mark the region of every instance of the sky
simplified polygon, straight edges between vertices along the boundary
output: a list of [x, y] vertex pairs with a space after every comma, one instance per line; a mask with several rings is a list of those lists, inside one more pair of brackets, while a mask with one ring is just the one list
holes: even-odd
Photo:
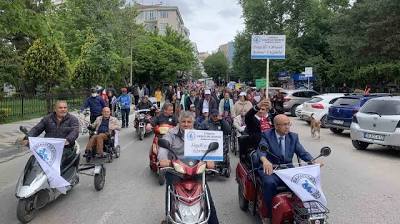
[[240, 31], [244, 30], [244, 22], [242, 16], [242, 9], [237, 0], [159, 0], [136, 0], [136, 2], [143, 4], [157, 4], [161, 2], [170, 6], [178, 6], [180, 12], [182, 16], [185, 26], [190, 30], [190, 39], [197, 44], [198, 51], [202, 52], [206, 51], [210, 53], [217, 50], [219, 46], [233, 40], [236, 34]]

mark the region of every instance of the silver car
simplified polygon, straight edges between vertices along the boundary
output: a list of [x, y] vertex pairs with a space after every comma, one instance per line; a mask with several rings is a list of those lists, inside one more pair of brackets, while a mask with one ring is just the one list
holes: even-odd
[[296, 116], [296, 108], [300, 105], [307, 101], [312, 100], [310, 99], [314, 96], [318, 95], [320, 94], [313, 90], [301, 89], [298, 89], [294, 90], [281, 90], [282, 93], [283, 91], [284, 99], [284, 104], [283, 104], [285, 112], [290, 112], [291, 116]]
[[353, 145], [356, 149], [363, 150], [367, 148], [369, 144], [375, 144], [393, 147], [400, 147], [400, 96], [382, 97], [372, 99], [365, 103], [358, 113], [355, 114], [351, 123], [350, 132]]

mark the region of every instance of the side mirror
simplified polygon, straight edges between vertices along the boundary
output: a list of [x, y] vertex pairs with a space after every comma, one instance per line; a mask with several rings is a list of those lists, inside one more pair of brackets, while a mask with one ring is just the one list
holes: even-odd
[[320, 155], [326, 157], [330, 155], [331, 153], [331, 148], [327, 147], [323, 147], [322, 149], [321, 147]]
[[21, 126], [20, 125], [19, 130], [26, 135], [28, 135], [28, 131], [26, 127], [25, 126]]
[[207, 152], [209, 152], [216, 151], [219, 147], [219, 143], [217, 142], [212, 142], [211, 144], [210, 142]]
[[170, 150], [170, 144], [167, 140], [160, 138], [158, 140], [158, 145], [163, 148], [165, 148], [169, 150]]

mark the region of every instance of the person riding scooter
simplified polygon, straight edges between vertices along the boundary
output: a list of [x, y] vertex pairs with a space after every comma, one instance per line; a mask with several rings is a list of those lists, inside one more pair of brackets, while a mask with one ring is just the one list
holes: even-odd
[[[178, 158], [179, 159], [184, 159], [184, 131], [186, 130], [193, 129], [194, 118], [190, 112], [185, 111], [181, 113], [179, 120], [179, 126], [173, 128], [169, 130], [167, 134], [163, 136], [163, 139], [167, 140], [171, 146], [171, 150], [173, 150]], [[169, 167], [173, 164], [171, 163], [172, 155], [167, 149], [160, 147], [158, 155], [159, 163], [161, 167]], [[219, 223], [215, 208], [208, 185], [207, 186], [211, 211], [210, 214], [210, 218], [208, 221], [209, 224], [217, 224]], [[166, 180], [166, 189], [168, 189], [179, 177], [173, 175], [167, 172], [165, 176]], [[215, 167], [213, 162], [207, 162], [207, 167], [211, 169]], [[166, 202], [167, 202], [168, 192], [166, 190]], [[166, 207], [165, 209], [167, 214], [167, 203], [165, 203]], [[166, 223], [165, 220], [160, 223]]]
[[112, 132], [112, 131], [121, 129], [117, 118], [110, 116], [111, 112], [109, 107], [104, 107], [102, 111], [102, 116], [99, 116], [96, 120], [92, 126], [95, 130], [98, 133], [92, 136], [91, 136], [86, 147], [85, 153], [86, 155], [91, 152], [94, 146], [96, 146], [96, 152], [99, 157], [104, 158], [104, 149], [103, 151], [104, 141], [109, 140]]
[[222, 119], [223, 118], [219, 115], [219, 111], [217, 109], [213, 109], [210, 113], [210, 119], [206, 120], [202, 122], [198, 129], [202, 130], [206, 130], [223, 131], [224, 135], [225, 136], [230, 134], [231, 132], [231, 127], [227, 121]]
[[137, 107], [137, 110], [141, 110], [148, 109], [150, 110], [153, 106], [153, 105], [149, 100], [147, 95], [146, 95], [144, 96], [143, 96]]
[[169, 125], [176, 126], [177, 124], [177, 120], [175, 116], [174, 117], [173, 105], [170, 103], [165, 103], [163, 106], [162, 113], [158, 116], [153, 119], [152, 124], [153, 127], [163, 124], [167, 124]]
[[[300, 143], [297, 133], [290, 132], [291, 122], [287, 116], [282, 114], [276, 116], [274, 119], [275, 128], [269, 130], [261, 135], [261, 140], [259, 144], [259, 149], [257, 149], [257, 154], [263, 168], [257, 171], [262, 180], [263, 194], [264, 200], [268, 207], [268, 214], [272, 214], [272, 199], [277, 193], [277, 186], [285, 186], [282, 180], [277, 175], [273, 173], [273, 165], [286, 164], [291, 164], [293, 159], [294, 153], [304, 161], [309, 162], [313, 160], [313, 158], [310, 153], [308, 153]], [[260, 146], [267, 147], [270, 153], [260, 150]], [[269, 217], [263, 220], [263, 223], [269, 223]]]
[[[66, 101], [61, 100], [56, 102], [54, 112], [42, 118], [43, 119], [28, 132], [28, 136], [32, 137], [36, 137], [40, 135], [44, 130], [45, 132], [44, 138], [61, 138], [66, 139], [65, 144], [63, 151], [61, 163], [61, 169], [69, 163], [69, 161], [73, 159], [75, 155], [75, 151], [74, 148], [76, 139], [79, 137], [79, 122], [77, 118], [73, 115], [68, 112], [68, 106]], [[29, 144], [27, 139], [22, 142], [23, 146]]]

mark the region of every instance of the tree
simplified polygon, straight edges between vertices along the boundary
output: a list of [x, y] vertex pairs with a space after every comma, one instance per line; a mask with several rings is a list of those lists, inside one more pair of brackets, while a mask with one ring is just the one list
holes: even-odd
[[205, 71], [209, 76], [214, 78], [215, 79], [225, 79], [229, 67], [228, 62], [226, 58], [222, 52], [218, 52], [210, 55], [210, 56], [205, 59], [204, 63], [204, 67]]
[[[64, 81], [70, 79], [69, 64], [68, 59], [65, 54], [57, 44], [40, 39], [37, 39], [33, 44], [28, 50], [25, 56], [24, 61], [24, 79], [34, 87], [42, 86], [47, 93], [51, 93], [51, 89], [57, 85], [61, 84]], [[48, 100], [47, 105], [48, 111], [51, 111], [51, 106]]]

